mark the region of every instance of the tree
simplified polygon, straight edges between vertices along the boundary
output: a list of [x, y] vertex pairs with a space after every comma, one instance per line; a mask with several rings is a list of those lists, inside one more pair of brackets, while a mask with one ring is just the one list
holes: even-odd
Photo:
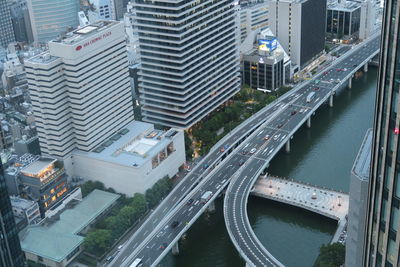
[[185, 130], [184, 135], [185, 149], [186, 155], [186, 159], [191, 160], [192, 158], [193, 151], [192, 146], [192, 141], [189, 136], [187, 132]]
[[86, 196], [94, 190], [97, 189], [101, 190], [105, 190], [105, 187], [103, 183], [98, 181], [92, 181], [90, 180], [81, 185], [82, 196], [84, 197]]
[[87, 233], [87, 234], [84, 241], [84, 245], [88, 252], [96, 255], [100, 255], [104, 253], [109, 247], [112, 241], [111, 240], [112, 236], [110, 230], [100, 229], [96, 229]]
[[320, 253], [314, 265], [314, 267], [338, 267], [343, 265], [345, 260], [345, 246], [339, 243], [335, 243], [327, 245], [322, 245], [320, 249]]

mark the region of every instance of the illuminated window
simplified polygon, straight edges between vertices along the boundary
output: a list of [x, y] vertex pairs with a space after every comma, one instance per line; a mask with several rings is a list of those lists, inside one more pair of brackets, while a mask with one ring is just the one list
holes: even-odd
[[54, 196], [50, 199], [53, 201], [57, 200], [56, 199], [56, 196]]
[[49, 193], [54, 194], [55, 191], [54, 188], [49, 191], [51, 192]]

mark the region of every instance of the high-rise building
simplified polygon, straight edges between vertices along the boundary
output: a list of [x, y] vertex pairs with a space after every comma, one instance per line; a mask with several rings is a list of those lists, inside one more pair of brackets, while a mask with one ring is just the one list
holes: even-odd
[[41, 150], [42, 154], [64, 159], [70, 157], [70, 153], [75, 149], [88, 152], [118, 132], [126, 125], [133, 120], [133, 111], [132, 98], [125, 41], [124, 26], [122, 22], [110, 21], [100, 21], [69, 33], [67, 37], [48, 42], [49, 50], [25, 61], [28, 82]]
[[157, 124], [185, 129], [190, 127], [233, 96], [240, 89], [238, 37], [238, 0], [210, 1], [166, 1], [148, 1], [134, 0], [133, 22], [138, 34], [141, 66], [139, 72], [139, 89], [143, 120]]
[[268, 3], [263, 1], [253, 2], [249, 3], [245, 2], [241, 2], [240, 11], [240, 39], [242, 43], [245, 40], [247, 36], [251, 34], [251, 32], [260, 32], [268, 27]]
[[346, 241], [346, 253], [345, 266], [352, 267], [362, 266], [363, 258], [363, 244], [365, 236], [365, 220], [366, 212], [370, 168], [372, 144], [372, 129], [369, 129], [363, 141], [354, 163], [351, 173], [349, 196], [349, 206], [347, 231], [348, 235]]
[[378, 83], [376, 98], [374, 128], [372, 160], [366, 228], [366, 241], [364, 251], [364, 261], [363, 266], [399, 266], [400, 246], [400, 147], [399, 141], [400, 127], [400, 120], [398, 116], [400, 112], [399, 98], [400, 84], [400, 61], [398, 54], [400, 47], [399, 41], [400, 19], [399, 0], [385, 0], [384, 17], [382, 25], [382, 36]]
[[326, 26], [326, 14], [327, 4], [326, 0], [272, 0], [269, 4], [269, 13], [268, 23], [270, 28], [292, 60], [292, 64], [297, 66], [301, 69], [317, 55], [324, 51]]
[[13, 42], [15, 40], [14, 35], [11, 19], [11, 18], [8, 1], [4, 0], [0, 0], [0, 46], [7, 47], [9, 43]]
[[33, 36], [29, 13], [26, 0], [14, 0], [10, 6], [10, 11], [12, 23], [16, 41], [21, 42], [25, 42], [29, 43], [33, 42]]
[[47, 42], [77, 27], [79, 23], [78, 21], [79, 1], [77, 0], [60, 0], [49, 3], [47, 0], [27, 0], [27, 2], [33, 35], [34, 41], [38, 43], [42, 43]]
[[357, 39], [359, 35], [360, 31], [361, 3], [357, 2], [349, 2], [343, 2], [331, 4], [328, 4], [327, 9], [327, 25], [326, 29], [327, 37], [331, 39], [345, 40], [350, 41]]
[[377, 2], [373, 0], [365, 0], [365, 1], [361, 3], [360, 27], [360, 33], [359, 38], [361, 39], [365, 39], [372, 35], [376, 29], [377, 12], [378, 10], [379, 4], [375, 3]]
[[9, 197], [4, 179], [3, 172], [3, 167], [0, 161], [0, 266], [9, 267], [19, 267], [24, 266], [24, 258], [23, 254], [21, 250], [18, 234]]

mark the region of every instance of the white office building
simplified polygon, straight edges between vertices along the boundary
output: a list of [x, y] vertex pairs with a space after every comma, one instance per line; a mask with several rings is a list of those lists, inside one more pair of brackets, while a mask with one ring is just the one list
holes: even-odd
[[167, 176], [172, 178], [178, 171], [178, 170], [185, 162], [185, 156], [184, 135], [182, 130], [171, 129], [167, 131], [155, 130], [153, 125], [145, 122], [134, 121], [129, 124], [123, 129], [90, 152], [86, 152], [77, 150], [73, 152], [73, 162], [74, 173], [85, 180], [97, 180], [102, 182], [106, 187], [110, 187], [121, 193], [131, 196], [138, 192], [143, 193], [150, 188], [160, 179]]
[[48, 43], [49, 50], [25, 61], [25, 65], [32, 103], [42, 154], [64, 159], [67, 171], [70, 169], [68, 159], [74, 149], [89, 151], [97, 147], [107, 139], [119, 131], [133, 120], [133, 109], [125, 41], [124, 27], [122, 22], [110, 21], [100, 21], [69, 33], [66, 38], [54, 40]]
[[88, 0], [89, 5], [88, 14], [88, 18], [91, 23], [93, 23], [100, 20], [114, 20], [116, 19], [114, 6], [114, 0]]
[[292, 60], [292, 64], [301, 69], [318, 55], [324, 51], [326, 26], [326, 8], [327, 4], [326, 0], [271, 0], [269, 4], [268, 16], [268, 23], [270, 28]]
[[247, 36], [252, 35], [252, 33], [256, 34], [257, 33], [268, 28], [268, 1], [258, 1], [256, 2], [251, 2], [244, 5], [241, 4], [240, 11], [240, 39], [242, 43], [245, 40]]
[[376, 29], [378, 28], [376, 24], [377, 20], [377, 18], [378, 6], [374, 0], [364, 0], [361, 4], [360, 26], [360, 31], [359, 38], [363, 40], [367, 39], [370, 36], [375, 33]]
[[139, 89], [143, 120], [157, 124], [185, 129], [190, 127], [232, 97], [240, 89], [238, 37], [238, 10], [239, 5], [237, 0], [206, 1], [145, 1], [133, 0], [133, 17], [135, 30], [138, 34], [141, 66], [139, 72]]

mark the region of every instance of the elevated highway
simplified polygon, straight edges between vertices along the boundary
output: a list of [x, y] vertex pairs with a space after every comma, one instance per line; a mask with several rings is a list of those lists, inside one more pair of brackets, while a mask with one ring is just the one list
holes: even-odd
[[[321, 73], [316, 79], [325, 79], [315, 86], [314, 81], [304, 82], [248, 119], [221, 140], [199, 164], [183, 179], [126, 243], [121, 251], [109, 265], [114, 266], [128, 266], [137, 258], [141, 258], [145, 266], [155, 266], [171, 248], [177, 253], [178, 248], [176, 244], [179, 239], [204, 211], [228, 184], [233, 176], [234, 186], [239, 179], [244, 181], [237, 194], [243, 194], [242, 202], [236, 203], [238, 207], [246, 206], [247, 201], [249, 181], [260, 174], [270, 160], [285, 143], [290, 150], [290, 137], [305, 121], [310, 122], [313, 112], [336, 92], [343, 83], [343, 79], [339, 84], [337, 79], [353, 75], [355, 70], [367, 63], [371, 54], [377, 53], [379, 37], [361, 46], [352, 49], [335, 62], [325, 74]], [[270, 266], [279, 264], [263, 247], [255, 236], [251, 240], [255, 242], [249, 250], [259, 251], [257, 256], [264, 262], [269, 262]], [[213, 194], [211, 199], [205, 204], [200, 203], [201, 194], [210, 190]], [[252, 228], [247, 228], [249, 224], [237, 223], [241, 227], [246, 227], [246, 235], [254, 235]], [[315, 96], [311, 102], [307, 104], [306, 100], [308, 92], [315, 92]], [[248, 153], [253, 147], [258, 151], [255, 155]], [[347, 59], [351, 57], [356, 62], [348, 64]], [[337, 68], [346, 66], [346, 70], [336, 71]], [[357, 63], [356, 67], [350, 67], [358, 61], [362, 64]], [[243, 213], [243, 218], [247, 219], [247, 214]], [[266, 135], [270, 136], [269, 140], [264, 139]], [[220, 147], [227, 147], [221, 152]], [[240, 254], [250, 263], [244, 255]], [[240, 228], [237, 232], [242, 233]], [[314, 90], [317, 86], [319, 90]]]
[[[347, 52], [343, 58], [321, 74], [312, 82], [308, 84], [301, 90], [296, 92], [297, 97], [290, 107], [283, 110], [272, 121], [268, 121], [255, 131], [246, 141], [249, 148], [255, 148], [256, 152], [246, 161], [246, 167], [241, 173], [234, 176], [231, 181], [225, 194], [224, 207], [225, 222], [231, 239], [240, 254], [249, 266], [282, 266], [282, 263], [275, 259], [260, 242], [253, 232], [247, 216], [247, 200], [254, 183], [267, 167], [270, 161], [281, 148], [285, 146], [286, 151], [290, 151], [290, 141], [297, 130], [305, 123], [311, 128], [311, 117], [322, 104], [327, 102], [333, 107], [333, 96], [340, 89], [347, 86], [351, 88], [353, 75], [361, 68], [367, 71], [369, 61], [379, 52], [380, 36], [377, 35]], [[314, 96], [310, 101], [309, 96], [312, 91]]]

